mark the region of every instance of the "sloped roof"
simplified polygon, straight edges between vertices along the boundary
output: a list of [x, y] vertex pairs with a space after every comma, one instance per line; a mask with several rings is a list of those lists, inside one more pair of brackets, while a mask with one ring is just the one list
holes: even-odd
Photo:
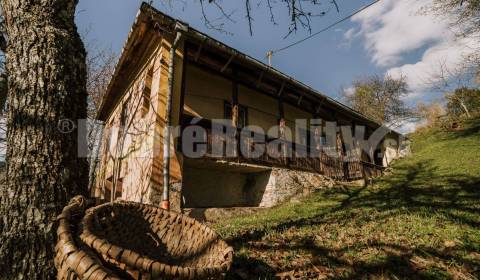
[[[174, 34], [177, 23], [182, 25], [187, 29], [184, 33], [186, 40], [193, 40], [202, 42], [203, 48], [211, 48], [220, 53], [224, 53], [234, 57], [236, 62], [253, 66], [259, 70], [276, 77], [284, 82], [294, 86], [310, 97], [318, 100], [320, 104], [328, 106], [335, 110], [345, 113], [353, 118], [357, 119], [374, 128], [380, 127], [381, 125], [357, 111], [335, 100], [303, 83], [260, 61], [225, 44], [189, 26], [184, 22], [173, 18], [161, 12], [143, 1], [124, 46], [113, 76], [99, 110], [97, 117], [101, 120], [105, 120], [109, 113], [112, 106], [115, 102], [115, 95], [120, 93], [113, 90], [116, 83], [122, 78], [120, 75], [123, 68], [125, 68], [125, 62], [132, 51], [134, 42], [145, 32], [143, 23], [148, 22], [153, 26], [164, 32]], [[401, 133], [391, 130], [395, 134], [401, 135]]]

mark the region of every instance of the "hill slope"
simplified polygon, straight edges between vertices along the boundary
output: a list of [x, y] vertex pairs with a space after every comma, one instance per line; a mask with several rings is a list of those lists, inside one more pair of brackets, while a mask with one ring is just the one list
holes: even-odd
[[213, 226], [235, 247], [236, 256], [230, 279], [270, 279], [276, 276], [322, 279], [333, 278], [340, 279], [377, 278], [384, 279], [479, 279], [480, 269], [480, 120], [467, 122], [465, 130], [453, 132], [432, 130], [412, 135], [414, 155], [395, 163], [393, 173], [378, 180], [368, 187], [350, 188], [335, 188], [317, 193], [301, 202], [290, 203], [249, 216], [223, 221]]

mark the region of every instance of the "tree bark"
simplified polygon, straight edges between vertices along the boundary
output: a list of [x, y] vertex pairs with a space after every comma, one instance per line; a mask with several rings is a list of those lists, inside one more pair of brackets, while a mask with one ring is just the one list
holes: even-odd
[[65, 124], [64, 120], [68, 119], [76, 123], [78, 119], [86, 119], [86, 80], [85, 49], [75, 26], [74, 19], [77, 0], [1, 0], [8, 38], [7, 61], [9, 110], [8, 114], [7, 157], [7, 183], [1, 187], [0, 216], [0, 279], [51, 279], [55, 277], [54, 260], [55, 233], [56, 229], [55, 219], [69, 199], [78, 194], [87, 195], [88, 168], [86, 160], [77, 156], [78, 139], [76, 128], [68, 133], [61, 132], [58, 124]]
[[471, 116], [469, 111], [467, 107], [463, 101], [463, 100], [459, 98], [458, 100], [461, 106], [465, 112], [468, 118], [472, 117]]

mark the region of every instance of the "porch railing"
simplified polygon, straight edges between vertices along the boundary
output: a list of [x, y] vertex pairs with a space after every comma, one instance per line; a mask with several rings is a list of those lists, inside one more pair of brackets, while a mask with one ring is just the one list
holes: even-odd
[[[325, 149], [315, 150], [315, 147], [308, 145], [303, 145], [264, 135], [261, 138], [266, 140], [262, 143], [256, 143], [250, 138], [240, 137], [241, 130], [237, 129], [235, 133], [212, 133], [212, 121], [203, 119], [193, 124], [203, 128], [204, 135], [197, 135], [196, 139], [203, 139], [202, 143], [197, 143], [197, 146], [202, 145], [205, 159], [222, 160], [233, 162], [254, 164], [272, 167], [287, 168], [296, 170], [314, 172], [339, 180], [344, 180], [348, 181], [366, 178], [378, 177], [383, 174], [384, 167], [360, 160], [356, 159], [345, 160], [345, 157], [339, 154], [333, 149], [327, 153]], [[185, 129], [190, 124], [191, 118], [185, 118], [181, 129]], [[261, 148], [264, 152], [260, 154], [252, 154], [256, 148]], [[179, 149], [182, 150], [182, 138], [180, 138]], [[276, 145], [268, 145], [274, 141]], [[256, 147], [256, 145], [262, 145], [262, 147]], [[330, 156], [333, 152], [336, 156]], [[223, 151], [220, 154], [216, 151]]]

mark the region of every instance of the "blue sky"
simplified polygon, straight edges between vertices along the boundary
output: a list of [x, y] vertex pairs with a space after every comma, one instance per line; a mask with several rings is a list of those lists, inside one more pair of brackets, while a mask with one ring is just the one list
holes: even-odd
[[[394, 76], [405, 75], [412, 91], [407, 101], [412, 104], [420, 100], [431, 100], [439, 98], [442, 94], [429, 90], [425, 83], [432, 77], [435, 66], [439, 64], [455, 67], [465, 50], [463, 46], [473, 43], [469, 41], [461, 42], [456, 41], [445, 20], [418, 12], [431, 0], [383, 0], [357, 16], [303, 43], [275, 55], [272, 61], [273, 66], [284, 72], [332, 97], [336, 98], [342, 86], [348, 88], [353, 80], [372, 74], [384, 75], [388, 73]], [[254, 22], [253, 29], [253, 36], [250, 35], [245, 15], [244, 1], [222, 1], [225, 11], [232, 13], [231, 18], [236, 22], [231, 22], [225, 19], [217, 22], [224, 23], [223, 32], [207, 28], [203, 21], [199, 1], [170, 1], [177, 4], [169, 6], [165, 0], [158, 0], [153, 3], [160, 10], [186, 22], [191, 26], [210, 35], [215, 38], [256, 58], [266, 62], [265, 54], [269, 50], [278, 48], [309, 35], [308, 30], [301, 30], [284, 39], [288, 28], [288, 17], [286, 8], [279, 2], [274, 12], [278, 25], [271, 24], [267, 6], [258, 4], [267, 1], [252, 1]], [[108, 47], [118, 54], [122, 48], [141, 2], [132, 0], [80, 0], [77, 11], [77, 24], [87, 43], [99, 47]], [[362, 0], [337, 0], [340, 11], [338, 12], [326, 1], [317, 9], [327, 11], [326, 16], [316, 17], [312, 23], [312, 33], [347, 15], [370, 2]], [[206, 6], [209, 19], [216, 19], [219, 15], [218, 11], [213, 5]], [[405, 126], [403, 130], [411, 130], [414, 126], [410, 124]]]

